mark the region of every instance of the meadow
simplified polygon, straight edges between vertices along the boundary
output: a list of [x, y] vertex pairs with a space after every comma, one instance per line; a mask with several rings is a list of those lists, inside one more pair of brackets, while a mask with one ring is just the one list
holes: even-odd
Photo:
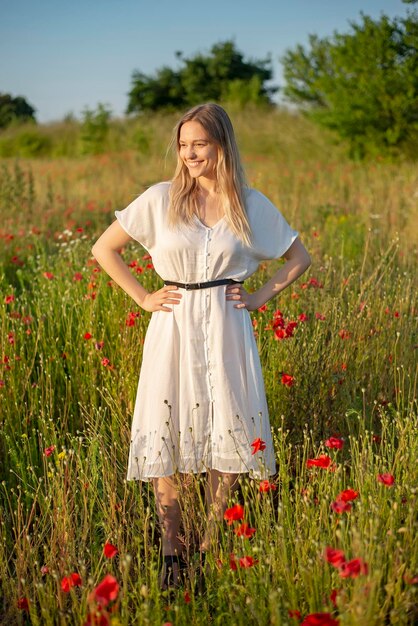
[[[159, 591], [160, 536], [150, 484], [125, 481], [132, 413], [148, 317], [100, 269], [90, 253], [94, 240], [113, 219], [113, 211], [124, 207], [150, 184], [170, 178], [174, 159], [165, 155], [175, 117], [169, 115], [143, 121], [116, 122], [111, 128], [108, 152], [96, 155], [6, 159], [0, 161], [0, 620], [2, 624], [65, 625], [274, 625], [380, 626], [384, 624], [411, 625], [418, 623], [418, 573], [417, 304], [416, 300], [418, 175], [416, 163], [380, 160], [352, 162], [330, 136], [289, 112], [237, 112], [233, 117], [250, 185], [262, 191], [276, 204], [299, 234], [314, 261], [306, 274], [264, 308], [251, 314], [261, 357], [277, 458], [277, 475], [262, 483], [243, 479], [230, 504], [230, 519], [219, 521], [217, 540], [209, 554], [205, 593], [195, 590], [193, 557], [205, 524], [201, 477], [194, 477], [183, 496], [185, 553], [190, 561], [190, 583], [172, 593]], [[147, 290], [163, 285], [144, 250], [132, 244], [122, 251], [126, 261]], [[44, 129], [56, 141], [78, 142], [76, 127], [70, 123]], [[245, 286], [255, 290], [278, 267], [280, 260], [262, 264]]]

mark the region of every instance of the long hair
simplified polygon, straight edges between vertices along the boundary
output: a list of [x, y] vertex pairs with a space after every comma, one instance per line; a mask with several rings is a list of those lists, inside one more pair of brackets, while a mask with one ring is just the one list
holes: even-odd
[[197, 209], [196, 196], [198, 185], [197, 180], [191, 177], [187, 168], [180, 156], [180, 132], [184, 123], [191, 121], [199, 122], [205, 130], [211, 140], [217, 145], [218, 156], [215, 170], [217, 185], [227, 222], [237, 237], [247, 244], [251, 246], [251, 231], [245, 207], [245, 190], [247, 186], [232, 124], [228, 115], [222, 107], [212, 102], [196, 106], [185, 113], [175, 127], [172, 141], [177, 152], [177, 165], [170, 189], [170, 200], [168, 214], [168, 222], [172, 226], [182, 223], [191, 224]]

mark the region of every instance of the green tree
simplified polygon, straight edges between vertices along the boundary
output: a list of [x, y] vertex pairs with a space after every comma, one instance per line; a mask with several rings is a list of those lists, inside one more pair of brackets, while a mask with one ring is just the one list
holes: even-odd
[[132, 85], [126, 113], [190, 106], [205, 101], [221, 101], [233, 95], [238, 100], [235, 95], [239, 86], [250, 95], [251, 102], [260, 103], [270, 102], [271, 95], [276, 91], [276, 87], [268, 87], [264, 84], [272, 77], [271, 58], [255, 61], [246, 61], [242, 53], [237, 50], [233, 42], [227, 41], [213, 45], [208, 55], [200, 54], [185, 59], [180, 51], [176, 54], [182, 66], [176, 71], [165, 66], [156, 72], [155, 76], [148, 76], [138, 71], [133, 72]]
[[4, 128], [16, 121], [24, 122], [30, 120], [35, 121], [35, 110], [22, 96], [13, 97], [9, 94], [4, 93], [0, 93], [0, 128]]
[[96, 110], [91, 110], [87, 108], [83, 111], [83, 121], [81, 129], [81, 150], [83, 154], [98, 154], [106, 150], [106, 141], [109, 130], [109, 123], [111, 116], [111, 110], [106, 107], [106, 105], [99, 103]]
[[351, 32], [344, 34], [334, 33], [333, 37], [321, 39], [315, 35], [309, 36], [309, 49], [299, 45], [293, 50], [288, 50], [282, 59], [286, 83], [284, 94], [292, 101], [302, 106], [308, 115], [320, 123], [335, 130], [350, 141], [353, 155], [362, 156], [366, 153], [380, 153], [389, 149], [397, 151], [407, 144], [418, 131], [418, 21], [416, 12], [411, 12], [404, 18], [391, 19], [383, 15], [377, 22], [361, 13], [361, 24], [351, 23]]

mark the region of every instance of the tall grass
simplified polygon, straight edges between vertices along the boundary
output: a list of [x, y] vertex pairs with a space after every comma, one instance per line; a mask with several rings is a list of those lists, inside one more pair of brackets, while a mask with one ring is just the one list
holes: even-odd
[[[193, 477], [183, 493], [185, 551], [190, 561], [190, 585], [170, 596], [159, 591], [159, 533], [150, 485], [125, 481], [130, 425], [148, 313], [139, 311], [94, 263], [90, 252], [92, 241], [113, 218], [112, 210], [123, 207], [148, 184], [170, 177], [171, 161], [163, 158], [173, 120], [158, 119], [151, 128], [148, 155], [129, 150], [78, 159], [3, 161], [0, 186], [1, 246], [0, 356], [1, 466], [0, 513], [0, 574], [2, 589], [1, 619], [4, 624], [85, 624], [92, 605], [91, 593], [106, 574], [112, 574], [120, 586], [118, 597], [105, 608], [113, 624], [296, 624], [312, 613], [328, 613], [342, 625], [415, 624], [417, 616], [417, 382], [416, 230], [418, 176], [414, 165], [385, 163], [353, 164], [303, 122], [277, 116], [246, 117], [240, 112], [235, 122], [250, 182], [271, 198], [297, 230], [314, 260], [309, 272], [261, 311], [252, 314], [265, 377], [278, 469], [270, 490], [261, 493], [259, 483], [243, 480], [233, 502], [244, 504], [244, 519], [257, 532], [249, 539], [234, 534], [239, 523], [221, 522], [210, 556], [205, 594], [195, 593], [193, 556], [207, 520], [202, 497], [203, 477]], [[149, 290], [161, 284], [143, 250], [130, 244], [123, 253], [133, 272]], [[327, 547], [343, 550], [346, 562], [359, 557], [366, 565], [348, 577], [324, 558]], [[358, 492], [350, 510], [339, 514], [330, 507], [348, 487]], [[279, 261], [262, 265], [246, 286], [255, 290], [276, 268]], [[78, 572], [82, 584], [63, 591], [62, 579]], [[320, 459], [322, 454], [330, 458], [330, 467], [308, 467], [307, 459]], [[118, 554], [109, 560], [102, 552], [106, 541], [118, 546]], [[342, 449], [327, 448], [331, 435], [343, 441]], [[394, 477], [393, 485], [384, 485], [377, 477], [385, 473]], [[293, 377], [283, 384], [283, 373]]]

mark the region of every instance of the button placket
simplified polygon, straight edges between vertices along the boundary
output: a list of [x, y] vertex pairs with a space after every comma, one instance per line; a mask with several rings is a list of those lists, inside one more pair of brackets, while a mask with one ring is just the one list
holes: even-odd
[[[204, 341], [205, 345], [205, 351], [207, 371], [208, 374], [207, 378], [209, 397], [210, 402], [213, 403], [213, 378], [211, 368], [209, 342], [209, 325], [210, 321], [209, 317], [210, 291], [208, 288], [207, 291], [205, 301], [205, 325], [204, 329], [205, 339]], [[210, 269], [209, 261], [210, 255], [209, 249], [211, 240], [211, 230], [207, 228], [205, 240], [204, 271], [205, 281], [209, 280], [208, 272]]]

